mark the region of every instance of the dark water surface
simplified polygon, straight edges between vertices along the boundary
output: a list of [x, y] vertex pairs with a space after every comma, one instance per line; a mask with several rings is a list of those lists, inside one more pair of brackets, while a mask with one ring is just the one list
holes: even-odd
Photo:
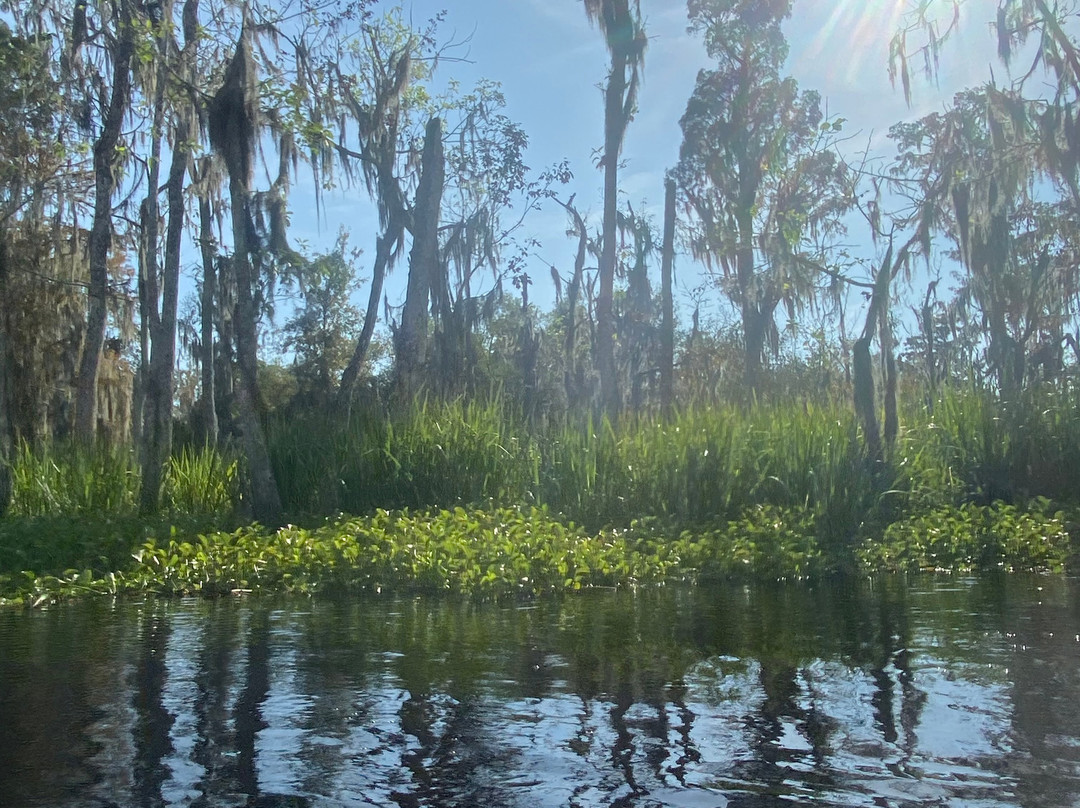
[[434, 600], [294, 600], [90, 602], [35, 612], [0, 611], [0, 806], [557, 806], [1031, 806], [1080, 806], [1080, 580], [1005, 577], [991, 580], [892, 580], [873, 584], [675, 589], [630, 593], [600, 592], [521, 605], [482, 605]]

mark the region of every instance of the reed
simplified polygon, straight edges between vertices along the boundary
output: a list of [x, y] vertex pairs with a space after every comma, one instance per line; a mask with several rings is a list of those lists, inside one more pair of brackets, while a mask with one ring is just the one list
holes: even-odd
[[12, 466], [12, 494], [10, 513], [14, 516], [74, 515], [95, 514], [126, 514], [135, 511], [140, 476], [132, 450], [102, 445], [87, 447], [71, 444], [45, 444], [36, 450], [22, 442], [15, 451]]
[[[141, 475], [132, 449], [103, 445], [86, 447], [75, 444], [45, 444], [36, 450], [24, 443], [18, 446], [12, 464], [12, 498], [9, 514], [16, 517], [126, 516], [136, 514]], [[170, 459], [163, 481], [164, 511], [193, 516], [230, 514], [241, 500], [239, 461], [217, 450], [196, 450], [186, 447]]]
[[590, 525], [625, 525], [643, 516], [659, 517], [677, 524], [698, 524], [735, 519], [753, 506], [768, 505], [801, 509], [813, 513], [830, 535], [850, 537], [875, 497], [875, 484], [862, 459], [854, 420], [840, 409], [806, 405], [745, 410], [739, 407], [694, 408], [670, 420], [640, 419], [613, 426], [605, 420], [598, 425], [590, 421], [581, 428], [567, 427], [543, 445], [541, 477], [544, 503]]
[[1038, 496], [1073, 505], [1080, 494], [1075, 481], [1080, 479], [1080, 394], [1072, 385], [1055, 388], [1034, 388], [1026, 391], [1015, 401], [999, 402], [991, 392], [973, 387], [962, 390], [947, 390], [929, 407], [922, 403], [906, 408], [906, 427], [898, 465], [913, 496], [909, 509], [925, 509], [971, 501], [987, 504], [997, 501], [1021, 504]]
[[163, 483], [163, 504], [168, 512], [193, 516], [226, 515], [232, 513], [241, 499], [242, 491], [239, 461], [225, 452], [213, 449], [197, 449], [184, 447], [169, 460]]
[[[999, 500], [1025, 513], [1037, 506], [1071, 524], [1078, 504], [1076, 480], [1080, 478], [1080, 407], [1076, 390], [1030, 391], [1020, 403], [1002, 403], [980, 390], [947, 391], [933, 404], [907, 402], [899, 440], [882, 461], [867, 461], [856, 421], [844, 405], [825, 402], [689, 408], [670, 419], [628, 416], [617, 423], [585, 417], [536, 430], [503, 400], [418, 402], [399, 412], [358, 411], [347, 420], [318, 415], [269, 424], [271, 454], [283, 500], [295, 522], [313, 525], [338, 512], [365, 516], [380, 510], [539, 507], [594, 534], [607, 530], [635, 534], [649, 553], [697, 558], [691, 566], [721, 574], [745, 566], [794, 574], [855, 568], [873, 558], [888, 566], [922, 566], [940, 547], [924, 550], [916, 539], [928, 514], [952, 513], [970, 503], [984, 508]], [[131, 450], [46, 446], [35, 452], [22, 445], [14, 456], [12, 518], [6, 519], [3, 567], [105, 569], [140, 537], [136, 512], [139, 475]], [[223, 452], [184, 450], [172, 459], [165, 477], [162, 519], [228, 526], [242, 504], [242, 460]], [[32, 536], [35, 518], [43, 529], [68, 535], [42, 555], [29, 557], [23, 543], [49, 544]], [[1007, 526], [977, 536], [1007, 536], [1014, 511], [991, 511], [990, 522]], [[1003, 547], [1001, 557], [1020, 558], [1005, 541], [979, 539], [980, 547]], [[1022, 522], [1025, 536], [1036, 536], [1047, 521]], [[971, 564], [969, 552], [947, 556]], [[990, 553], [983, 550], [975, 563], [989, 563]], [[894, 550], [909, 561], [891, 561]], [[875, 545], [893, 549], [875, 555]]]
[[346, 421], [320, 414], [273, 424], [269, 432], [272, 459], [282, 498], [290, 512], [321, 516], [338, 512], [365, 514], [377, 508], [408, 508], [444, 507], [481, 502], [508, 505], [533, 501], [539, 467], [532, 442], [518, 418], [498, 399], [482, 402], [457, 400], [448, 402], [415, 401], [406, 411], [386, 416], [370, 411], [355, 413]]

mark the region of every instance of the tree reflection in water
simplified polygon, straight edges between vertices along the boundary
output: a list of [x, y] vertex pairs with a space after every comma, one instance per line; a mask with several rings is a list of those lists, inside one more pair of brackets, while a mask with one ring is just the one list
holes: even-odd
[[861, 806], [903, 806], [960, 803], [985, 806], [1067, 806], [1080, 791], [1080, 607], [1069, 579], [1012, 577], [998, 580], [853, 583], [600, 592], [527, 604], [477, 604], [447, 600], [82, 603], [46, 613], [0, 613], [0, 804], [7, 806], [347, 806], [778, 806], [801, 802]]

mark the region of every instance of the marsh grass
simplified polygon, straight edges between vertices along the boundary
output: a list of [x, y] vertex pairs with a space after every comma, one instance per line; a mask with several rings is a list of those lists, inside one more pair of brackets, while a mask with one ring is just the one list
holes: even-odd
[[133, 512], [136, 505], [139, 481], [138, 468], [131, 450], [100, 445], [91, 448], [74, 445], [45, 445], [37, 450], [22, 442], [15, 451], [12, 466], [12, 497], [9, 512], [15, 516], [77, 515], [96, 514], [124, 514]]
[[[100, 445], [86, 447], [75, 444], [46, 444], [35, 450], [23, 442], [17, 449], [12, 464], [12, 496], [9, 512], [12, 517], [73, 517], [116, 518], [134, 515], [137, 511], [141, 475], [132, 449]], [[227, 451], [184, 448], [170, 459], [163, 479], [163, 512], [186, 516], [224, 516], [232, 513], [241, 498], [239, 461]]]
[[[203, 590], [189, 577], [203, 567], [193, 535], [236, 525], [243, 463], [226, 453], [181, 452], [169, 463], [162, 515], [148, 518], [136, 514], [139, 476], [130, 452], [47, 447], [37, 453], [21, 446], [13, 463], [13, 514], [0, 521], [0, 589], [37, 592], [32, 600], [115, 573], [109, 586], [160, 591], [212, 591], [257, 585], [305, 591], [309, 583], [351, 589], [380, 586], [478, 592], [511, 591], [526, 577], [550, 589], [655, 578], [659, 575], [793, 577], [883, 569], [1060, 569], [1072, 552], [1068, 526], [1076, 521], [1080, 472], [1080, 409], [1075, 391], [1032, 392], [1018, 405], [1000, 404], [975, 390], [945, 393], [933, 406], [906, 405], [899, 442], [882, 461], [867, 461], [856, 421], [843, 405], [801, 404], [692, 408], [667, 421], [649, 417], [575, 421], [533, 430], [505, 402], [419, 402], [399, 413], [357, 412], [347, 421], [315, 416], [269, 425], [273, 464], [287, 509], [308, 530], [295, 533], [248, 528], [236, 534], [208, 533], [213, 559], [230, 553], [229, 568]], [[387, 537], [382, 556], [326, 555], [326, 547], [356, 532]], [[280, 567], [291, 546], [305, 548], [325, 571], [297, 558]], [[565, 530], [574, 535], [573, 565], [558, 561]], [[285, 570], [278, 577], [248, 574], [246, 564]], [[549, 559], [541, 570], [520, 566], [532, 556]], [[135, 579], [128, 560], [145, 549]]]
[[242, 490], [239, 460], [222, 451], [184, 447], [179, 453], [170, 458], [163, 482], [163, 503], [167, 512], [189, 516], [227, 515], [233, 511], [242, 496]]
[[644, 419], [614, 427], [609, 422], [588, 423], [585, 429], [568, 428], [542, 446], [542, 501], [595, 528], [604, 525], [625, 526], [642, 517], [657, 517], [674, 526], [713, 524], [736, 520], [753, 507], [770, 506], [793, 509], [813, 515], [825, 545], [849, 543], [886, 485], [869, 473], [861, 452], [854, 419], [839, 409], [804, 405], [746, 410], [734, 407], [689, 410], [668, 421]]
[[321, 516], [339, 512], [362, 514], [378, 509], [445, 507], [478, 503], [508, 505], [536, 501], [532, 493], [538, 478], [538, 461], [530, 437], [510, 411], [498, 400], [482, 403], [457, 400], [442, 404], [422, 400], [400, 413], [355, 412], [347, 422], [320, 414], [272, 424], [269, 433], [272, 459], [283, 501], [291, 513]]
[[1068, 386], [1053, 390], [1038, 388], [1025, 391], [1017, 401], [998, 402], [990, 392], [973, 388], [961, 391], [947, 390], [934, 403], [933, 409], [922, 405], [907, 408], [905, 432], [896, 465], [913, 498], [909, 509], [917, 510], [973, 502], [988, 504], [999, 501], [1020, 505], [1038, 496], [1063, 504], [1077, 504], [1080, 492], [1080, 396], [1076, 389]]

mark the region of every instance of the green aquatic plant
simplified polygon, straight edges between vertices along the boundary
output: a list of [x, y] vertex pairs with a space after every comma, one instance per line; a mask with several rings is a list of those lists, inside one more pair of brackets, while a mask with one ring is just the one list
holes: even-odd
[[312, 528], [290, 526], [271, 531], [254, 524], [236, 529], [200, 530], [196, 524], [147, 526], [133, 519], [82, 525], [70, 520], [45, 542], [24, 543], [27, 532], [41, 525], [35, 519], [0, 522], [0, 601], [34, 605], [91, 594], [219, 595], [284, 592], [301, 594], [438, 593], [481, 598], [519, 597], [597, 587], [641, 586], [675, 580], [818, 578], [828, 574], [935, 569], [1061, 569], [1070, 550], [1063, 514], [1050, 512], [1048, 502], [1037, 502], [1029, 511], [1002, 504], [987, 506], [968, 505], [895, 522], [880, 539], [865, 539], [852, 554], [838, 554], [819, 539], [818, 516], [808, 508], [757, 505], [731, 520], [716, 520], [686, 529], [657, 518], [636, 521], [629, 529], [587, 530], [540, 507], [378, 511], [366, 517], [339, 517]]
[[1025, 510], [999, 501], [987, 506], [970, 502], [959, 506], [945, 506], [929, 512], [905, 517], [889, 525], [882, 536], [865, 541], [857, 553], [867, 569], [885, 571], [912, 571], [925, 570], [948, 571], [1005, 569], [1011, 571], [1063, 571], [1071, 551], [1065, 513], [1053, 510], [1049, 500], [1036, 500]]
[[243, 592], [443, 592], [489, 597], [573, 590], [596, 586], [627, 586], [660, 579], [669, 572], [672, 562], [633, 550], [623, 534], [610, 531], [590, 535], [572, 523], [565, 523], [539, 508], [471, 510], [457, 509], [425, 512], [379, 510], [369, 517], [336, 519], [312, 530], [289, 525], [273, 532], [254, 526], [189, 536], [176, 531], [131, 545], [129, 563], [107, 572], [89, 567], [72, 567], [52, 576], [5, 569], [0, 591], [7, 599], [30, 603], [88, 593], [152, 592], [169, 595], [218, 595]]

